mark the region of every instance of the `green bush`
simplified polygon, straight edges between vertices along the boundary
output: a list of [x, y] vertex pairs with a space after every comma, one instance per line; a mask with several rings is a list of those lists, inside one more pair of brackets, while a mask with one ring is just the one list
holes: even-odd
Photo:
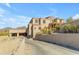
[[9, 35], [9, 31], [0, 31], [0, 36], [8, 36]]
[[59, 30], [61, 30], [65, 33], [77, 33], [77, 31], [78, 27], [73, 25], [68, 24], [64, 26], [61, 26], [63, 27]]

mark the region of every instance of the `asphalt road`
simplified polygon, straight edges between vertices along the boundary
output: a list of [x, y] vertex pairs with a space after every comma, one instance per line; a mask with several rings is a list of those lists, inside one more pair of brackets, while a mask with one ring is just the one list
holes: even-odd
[[32, 51], [32, 53], [30, 54], [35, 55], [75, 55], [79, 54], [79, 51], [73, 50], [60, 46], [53, 44], [40, 41], [33, 40], [29, 40], [27, 39], [26, 38], [25, 43], [31, 45]]
[[[8, 40], [4, 40], [0, 41], [0, 54], [3, 55], [78, 55], [79, 53], [79, 51], [69, 49], [58, 45], [53, 44], [40, 41], [29, 39], [22, 37], [18, 37], [20, 38], [14, 37], [16, 38], [8, 38]], [[6, 37], [5, 39], [7, 39]]]

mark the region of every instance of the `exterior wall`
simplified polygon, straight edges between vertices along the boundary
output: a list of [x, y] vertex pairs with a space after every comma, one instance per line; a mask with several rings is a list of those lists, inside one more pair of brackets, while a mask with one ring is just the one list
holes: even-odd
[[[38, 31], [39, 33], [39, 18], [35, 18], [31, 20], [33, 20], [32, 26], [33, 26], [31, 30], [32, 32], [32, 37], [34, 38], [37, 33]], [[37, 22], [36, 23], [36, 21], [37, 21]]]
[[33, 26], [33, 31], [32, 29], [33, 33], [33, 39], [37, 33], [40, 32], [39, 27], [40, 26]]
[[9, 30], [9, 33], [25, 33], [26, 31], [26, 29], [13, 29]]
[[[33, 21], [33, 25], [32, 23], [33, 27], [31, 31], [34, 33], [32, 33], [33, 35], [32, 34], [33, 38], [34, 38], [37, 33], [41, 31], [40, 30], [39, 28], [43, 29], [44, 27], [48, 27], [48, 25], [50, 22], [50, 20], [43, 18], [37, 18], [39, 19], [35, 18], [37, 19], [32, 19]], [[37, 20], [37, 23], [34, 22]], [[42, 22], [45, 21], [45, 23]]]
[[[39, 18], [33, 18], [32, 20], [32, 24], [39, 24]], [[37, 23], [35, 22], [37, 19]]]
[[35, 38], [35, 40], [39, 40], [53, 43], [57, 44], [71, 48], [78, 49], [79, 51], [79, 34], [65, 34], [55, 33], [51, 35], [37, 35]]
[[61, 24], [64, 24], [64, 20], [61, 20]]
[[60, 20], [58, 18], [57, 23], [60, 23]]
[[32, 26], [31, 22], [28, 26], [28, 32], [27, 30], [28, 35], [31, 35], [32, 33], [31, 29], [32, 27]]
[[56, 23], [61, 24], [65, 23], [64, 22], [64, 20], [57, 19]]
[[[49, 23], [51, 23], [51, 20], [49, 19], [40, 19], [41, 21], [40, 27], [43, 29], [44, 27], [48, 27]], [[42, 22], [45, 21], [45, 23]]]

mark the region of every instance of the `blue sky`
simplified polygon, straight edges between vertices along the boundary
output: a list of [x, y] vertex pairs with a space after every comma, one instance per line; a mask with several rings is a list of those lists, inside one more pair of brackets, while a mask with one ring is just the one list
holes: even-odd
[[79, 18], [79, 4], [75, 3], [76, 4], [72, 3], [68, 3], [70, 4], [66, 3], [56, 3], [58, 4], [54, 3], [48, 3], [50, 4], [46, 3], [39, 3], [41, 4], [37, 3], [33, 4], [35, 3], [15, 3], [17, 4], [13, 3], [12, 4], [10, 3], [1, 3], [0, 6], [0, 28], [9, 27], [14, 27], [15, 28], [16, 27], [27, 26], [28, 22], [30, 21], [32, 17], [42, 17], [53, 16], [62, 18], [66, 20], [68, 17], [72, 16], [74, 19]]

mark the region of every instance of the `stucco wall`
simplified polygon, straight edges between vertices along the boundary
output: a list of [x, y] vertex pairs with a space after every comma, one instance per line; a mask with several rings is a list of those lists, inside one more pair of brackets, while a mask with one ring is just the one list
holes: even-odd
[[9, 30], [9, 33], [25, 33], [26, 31], [26, 29], [13, 29]]
[[34, 38], [37, 40], [40, 40], [49, 42], [59, 44], [65, 46], [67, 46], [71, 48], [71, 47], [76, 49], [79, 50], [79, 34], [54, 34], [50, 35], [38, 35]]

